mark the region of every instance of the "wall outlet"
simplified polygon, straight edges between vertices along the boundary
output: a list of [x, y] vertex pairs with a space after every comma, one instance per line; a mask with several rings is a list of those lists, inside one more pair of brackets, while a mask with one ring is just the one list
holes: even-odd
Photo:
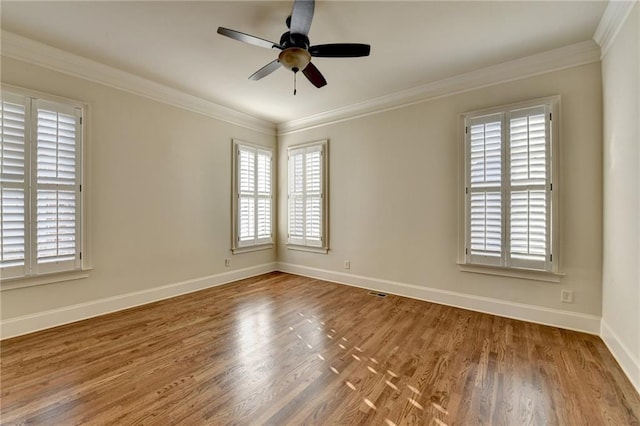
[[226, 258], [225, 261], [225, 267], [230, 267], [231, 265], [231, 260], [230, 258]]
[[345, 260], [344, 263], [344, 269], [350, 269], [350, 260]]
[[573, 303], [574, 295], [572, 290], [561, 290], [561, 302], [564, 303]]

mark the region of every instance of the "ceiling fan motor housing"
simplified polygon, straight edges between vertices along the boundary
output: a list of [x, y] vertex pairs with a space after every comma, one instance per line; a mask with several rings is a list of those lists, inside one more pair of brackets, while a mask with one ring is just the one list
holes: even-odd
[[306, 35], [286, 32], [281, 36], [280, 43], [283, 49], [278, 58], [279, 62], [286, 68], [294, 72], [294, 73], [305, 69], [312, 57], [308, 51], [309, 44], [309, 40]]
[[281, 35], [280, 44], [283, 48], [296, 47], [307, 50], [310, 44], [309, 38], [303, 34], [298, 34], [289, 32], [286, 32]]

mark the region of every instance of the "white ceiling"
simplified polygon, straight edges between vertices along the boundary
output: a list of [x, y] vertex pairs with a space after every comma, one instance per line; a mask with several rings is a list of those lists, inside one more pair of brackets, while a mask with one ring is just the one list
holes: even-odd
[[257, 82], [248, 80], [249, 75], [277, 57], [278, 51], [247, 45], [216, 34], [217, 26], [223, 26], [277, 42], [286, 28], [284, 21], [291, 11], [292, 2], [258, 1], [94, 2], [18, 2], [2, 0], [2, 29], [126, 71], [199, 97], [275, 123], [290, 121], [376, 98], [466, 72], [591, 39], [606, 6], [606, 1], [500, 1], [496, 2], [426, 1], [318, 1], [309, 36], [312, 44], [344, 42], [367, 43], [372, 45], [370, 57], [344, 59], [314, 58], [313, 62], [321, 71], [329, 83], [318, 90], [298, 74], [298, 95], [293, 97], [293, 73], [281, 69]]

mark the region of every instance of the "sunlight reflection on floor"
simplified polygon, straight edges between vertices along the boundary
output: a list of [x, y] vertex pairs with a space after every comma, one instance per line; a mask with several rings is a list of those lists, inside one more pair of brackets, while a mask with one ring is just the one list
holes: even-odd
[[[317, 324], [325, 326], [325, 322], [318, 321], [314, 315], [310, 316], [315, 320], [307, 319], [297, 326], [304, 326], [305, 322], [311, 324], [315, 324], [318, 326], [309, 332], [305, 333], [303, 328], [299, 328], [302, 333], [295, 336], [304, 343], [308, 349], [312, 350], [314, 346], [304, 340], [312, 335], [323, 338], [322, 334], [318, 335], [317, 331], [321, 331], [325, 328]], [[410, 384], [405, 384], [406, 388], [411, 392], [411, 396], [404, 396], [410, 405], [421, 411], [425, 410], [424, 406], [414, 398], [421, 396], [422, 392], [416, 387]], [[402, 380], [399, 375], [390, 369], [386, 369], [386, 373], [391, 379], [384, 379], [384, 383], [395, 392], [402, 393], [403, 391], [395, 384], [390, 380], [397, 379], [396, 382]], [[353, 350], [361, 354], [367, 352], [360, 346], [355, 345], [349, 348], [342, 343], [336, 342], [334, 347], [336, 346], [348, 353]], [[369, 360], [375, 364], [380, 365], [379, 360], [373, 357], [364, 358], [351, 352], [351, 358], [359, 362]], [[440, 405], [432, 401], [430, 405], [442, 415], [449, 415], [448, 411]], [[359, 390], [350, 380], [343, 380], [344, 385], [354, 392]], [[370, 409], [377, 410], [376, 404], [367, 398], [363, 398], [363, 401]], [[335, 341], [334, 337], [337, 332], [334, 328], [329, 328], [333, 334], [325, 334], [328, 339]], [[431, 419], [439, 426], [448, 426], [443, 421], [434, 417]], [[378, 376], [378, 371], [370, 365], [365, 366], [369, 372]], [[339, 376], [341, 373], [337, 368], [331, 365], [328, 370]], [[314, 353], [317, 358], [322, 361], [326, 360], [325, 356], [315, 350]], [[385, 418], [385, 423], [390, 426], [397, 426], [390, 418]], [[342, 342], [348, 342], [349, 338], [343, 335], [339, 341]], [[397, 346], [392, 350], [392, 354], [401, 349]], [[340, 355], [340, 361], [344, 361], [346, 355]], [[305, 314], [301, 312], [297, 314], [303, 318]], [[293, 331], [294, 327], [290, 326], [288, 330]], [[321, 344], [321, 350], [326, 348]]]

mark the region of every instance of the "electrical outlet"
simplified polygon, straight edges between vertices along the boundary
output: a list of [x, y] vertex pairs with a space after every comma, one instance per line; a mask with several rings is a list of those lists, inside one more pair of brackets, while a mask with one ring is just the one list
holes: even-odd
[[344, 269], [350, 269], [350, 260], [345, 260], [344, 263]]
[[231, 259], [227, 258], [225, 260], [225, 267], [230, 267], [231, 265]]
[[561, 290], [561, 302], [564, 303], [573, 303], [573, 301], [574, 295], [572, 290]]

